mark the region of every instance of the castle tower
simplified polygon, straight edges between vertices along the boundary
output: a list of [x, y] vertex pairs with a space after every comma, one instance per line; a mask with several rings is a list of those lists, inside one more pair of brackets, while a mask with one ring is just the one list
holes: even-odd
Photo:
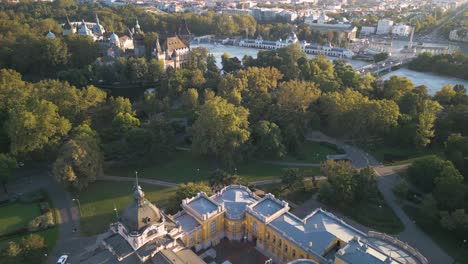
[[183, 19], [182, 22], [179, 27], [177, 36], [183, 41], [185, 45], [190, 46], [191, 38], [191, 33], [188, 28], [187, 23], [185, 19]]
[[63, 34], [65, 36], [72, 35], [76, 33], [76, 29], [74, 25], [72, 24], [67, 15], [66, 19], [66, 23], [62, 26]]

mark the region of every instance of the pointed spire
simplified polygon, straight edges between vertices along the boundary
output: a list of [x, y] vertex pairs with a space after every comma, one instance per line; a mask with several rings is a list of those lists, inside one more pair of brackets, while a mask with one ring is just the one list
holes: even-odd
[[138, 171], [135, 171], [135, 186], [138, 187], [139, 186], [138, 181]]
[[159, 40], [159, 36], [157, 36], [156, 39], [156, 54], [158, 54], [162, 53], [162, 51]]
[[97, 12], [95, 15], [95, 19], [98, 26], [100, 24]]

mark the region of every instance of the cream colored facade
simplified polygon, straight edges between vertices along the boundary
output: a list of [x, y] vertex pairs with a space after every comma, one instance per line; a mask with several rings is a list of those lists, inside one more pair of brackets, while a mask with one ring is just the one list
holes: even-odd
[[268, 194], [261, 198], [252, 193], [247, 187], [236, 185], [230, 185], [211, 196], [201, 193], [194, 197], [183, 200], [181, 205], [183, 210], [173, 216], [174, 221], [182, 226], [184, 233], [181, 238], [187, 246], [195, 251], [199, 251], [218, 244], [221, 238], [232, 240], [246, 240], [255, 242], [256, 248], [276, 263], [316, 263], [323, 264], [327, 263], [348, 264], [357, 263], [354, 258], [356, 249], [361, 253], [364, 246], [371, 249], [359, 256], [366, 263], [399, 263], [375, 247], [364, 243], [359, 239], [367, 237], [366, 234], [352, 227], [328, 212], [318, 209], [303, 219], [298, 218], [289, 212], [289, 206], [287, 202], [279, 200], [273, 194]]

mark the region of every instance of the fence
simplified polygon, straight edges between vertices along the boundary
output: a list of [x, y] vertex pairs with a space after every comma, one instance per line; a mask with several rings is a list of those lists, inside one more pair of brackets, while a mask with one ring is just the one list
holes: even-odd
[[405, 243], [393, 237], [386, 234], [372, 231], [368, 231], [368, 236], [372, 238], [377, 238], [386, 241], [395, 245], [403, 249], [414, 256], [421, 264], [429, 264], [428, 260], [418, 251], [412, 247]]

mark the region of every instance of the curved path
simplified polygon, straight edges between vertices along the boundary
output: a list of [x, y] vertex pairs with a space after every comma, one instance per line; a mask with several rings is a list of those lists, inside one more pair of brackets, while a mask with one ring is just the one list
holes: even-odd
[[74, 202], [71, 194], [64, 190], [48, 172], [48, 169], [45, 168], [38, 171], [27, 171], [27, 169], [18, 173], [24, 175], [18, 175], [18, 180], [8, 186], [10, 192], [23, 193], [42, 189], [46, 191], [54, 206], [59, 214], [57, 217], [59, 233], [58, 239], [53, 250], [47, 258], [47, 263], [55, 263], [61, 255], [65, 254], [74, 255], [81, 251], [86, 245], [93, 244], [95, 240], [94, 236], [86, 238], [80, 236], [79, 214], [79, 210]]
[[318, 132], [313, 132], [308, 135], [307, 139], [313, 141], [323, 141], [335, 144], [343, 149], [348, 155], [352, 161], [353, 165], [357, 168], [363, 168], [369, 166], [374, 168], [378, 177], [378, 187], [386, 202], [393, 210], [403, 223], [405, 228], [403, 232], [399, 233], [396, 237], [406, 242], [419, 251], [428, 259], [430, 263], [443, 264], [447, 264], [452, 263], [453, 259], [444, 251], [409, 218], [403, 210], [395, 197], [392, 190], [399, 179], [397, 171], [406, 165], [394, 166], [384, 166], [372, 156], [366, 152], [354, 146], [349, 145]]

